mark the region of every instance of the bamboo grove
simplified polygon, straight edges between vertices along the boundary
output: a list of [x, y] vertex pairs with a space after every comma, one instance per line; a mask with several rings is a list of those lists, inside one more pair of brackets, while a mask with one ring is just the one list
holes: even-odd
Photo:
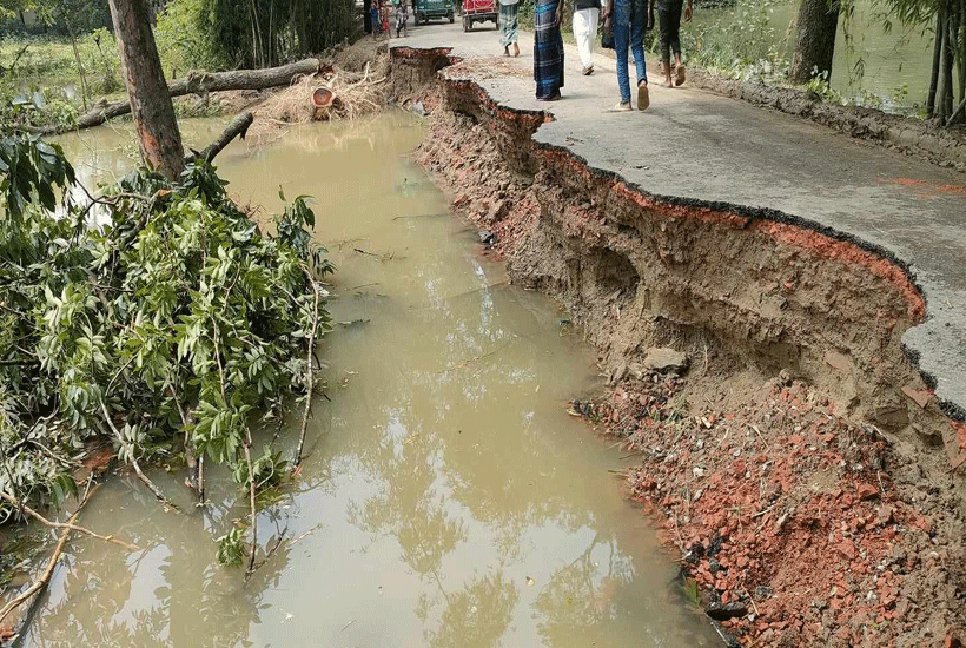
[[926, 100], [927, 113], [929, 117], [938, 117], [941, 123], [946, 124], [966, 123], [966, 0], [937, 0], [935, 20], [935, 36], [930, 83]]
[[249, 68], [273, 66], [323, 51], [347, 38], [352, 39], [362, 30], [354, 0], [241, 0], [202, 0], [200, 31], [209, 35], [218, 55], [238, 67]]

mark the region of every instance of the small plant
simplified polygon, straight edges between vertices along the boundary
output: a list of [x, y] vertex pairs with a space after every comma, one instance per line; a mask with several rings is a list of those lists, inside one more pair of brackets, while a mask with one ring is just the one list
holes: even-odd
[[682, 592], [687, 601], [695, 608], [701, 608], [701, 595], [699, 586], [696, 580], [690, 577], [684, 577], [682, 584]]
[[831, 88], [827, 70], [820, 73], [816, 67], [813, 71], [814, 77], [805, 85], [805, 89], [820, 96], [822, 100], [828, 103], [838, 104], [842, 104], [842, 95]]
[[234, 525], [227, 533], [218, 539], [218, 545], [217, 558], [220, 564], [227, 567], [240, 566], [244, 559], [246, 552], [244, 540], [245, 529], [239, 525]]

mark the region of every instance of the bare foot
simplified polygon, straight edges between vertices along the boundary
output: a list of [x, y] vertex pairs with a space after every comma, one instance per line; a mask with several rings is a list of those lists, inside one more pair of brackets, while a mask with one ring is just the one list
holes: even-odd
[[649, 106], [649, 98], [647, 82], [643, 80], [638, 84], [638, 110], [645, 111]]
[[686, 73], [683, 64], [677, 64], [675, 67], [675, 85], [678, 86], [682, 85], [686, 79]]
[[515, 57], [519, 57], [520, 53], [520, 49], [517, 43], [514, 43], [514, 52], [513, 56]]
[[675, 87], [670, 75], [668, 75], [662, 85], [665, 87], [671, 88]]

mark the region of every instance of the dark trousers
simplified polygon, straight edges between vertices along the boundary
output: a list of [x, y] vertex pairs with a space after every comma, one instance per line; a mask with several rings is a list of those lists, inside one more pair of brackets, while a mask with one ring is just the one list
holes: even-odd
[[681, 54], [680, 33], [680, 28], [683, 6], [683, 0], [660, 0], [658, 10], [660, 26], [662, 61], [670, 61], [670, 54], [672, 50], [676, 54]]

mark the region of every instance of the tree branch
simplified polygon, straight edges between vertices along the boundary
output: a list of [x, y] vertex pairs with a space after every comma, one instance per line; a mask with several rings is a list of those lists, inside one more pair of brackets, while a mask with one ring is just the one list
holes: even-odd
[[63, 525], [63, 530], [59, 540], [53, 551], [46, 567], [39, 579], [0, 610], [0, 623], [14, 610], [18, 608], [47, 585], [55, 569], [71, 531], [78, 529], [74, 525], [81, 511], [88, 501], [96, 488], [89, 490], [67, 523]]
[[308, 420], [312, 404], [312, 397], [314, 389], [312, 357], [314, 348], [315, 334], [318, 326], [319, 312], [319, 289], [314, 279], [308, 270], [304, 269], [314, 293], [314, 312], [313, 323], [308, 342], [307, 359], [308, 372], [306, 390], [307, 388], [306, 404], [303, 416], [298, 447], [295, 462], [295, 467], [297, 470], [301, 463]]
[[[168, 500], [163, 493], [142, 471], [135, 454], [135, 450], [132, 446], [130, 449], [130, 461], [138, 478], [151, 490], [159, 501], [165, 506], [178, 511], [180, 510], [178, 506]], [[114, 424], [107, 409], [105, 404], [101, 401], [101, 408], [107, 422], [112, 431], [122, 445], [127, 446], [131, 445], [124, 440], [123, 436]]]
[[[172, 82], [168, 87], [169, 97], [175, 97], [190, 94], [205, 96], [211, 92], [231, 90], [258, 90], [273, 87], [288, 85], [298, 78], [319, 72], [321, 62], [317, 59], [307, 59], [279, 67], [257, 70], [245, 70], [214, 73], [191, 73], [186, 79]], [[112, 118], [130, 113], [132, 108], [128, 101], [111, 104], [102, 104], [83, 115], [79, 116], [74, 127], [68, 130], [80, 130], [100, 125]], [[23, 127], [22, 130], [48, 135], [63, 131], [59, 126], [46, 126], [42, 127]]]
[[63, 529], [67, 531], [72, 531], [118, 545], [129, 550], [137, 550], [137, 546], [117, 539], [112, 535], [101, 535], [83, 527], [77, 526], [71, 521], [67, 523], [56, 522], [49, 520], [33, 509], [19, 501], [8, 493], [4, 492], [0, 492], [0, 498], [47, 526], [52, 528]]
[[245, 138], [248, 129], [251, 125], [253, 121], [253, 114], [249, 111], [245, 111], [237, 116], [214, 142], [200, 152], [194, 151], [186, 159], [186, 163], [192, 163], [200, 159], [209, 163], [236, 137]]

